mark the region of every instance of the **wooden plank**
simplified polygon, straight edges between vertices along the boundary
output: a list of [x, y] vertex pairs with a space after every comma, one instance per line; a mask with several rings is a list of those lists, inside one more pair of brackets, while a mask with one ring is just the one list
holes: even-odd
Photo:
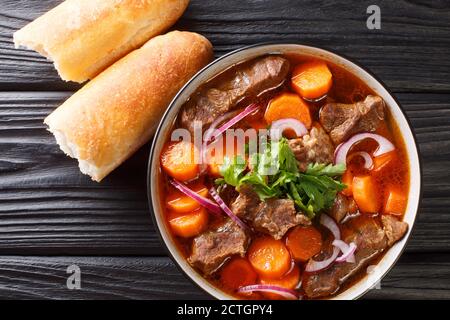
[[[12, 297], [26, 299], [203, 299], [209, 297], [183, 276], [169, 258], [163, 257], [158, 258], [142, 257], [40, 257], [0, 256], [0, 298], [4, 299]], [[450, 254], [437, 255], [417, 254], [404, 255], [381, 283], [381, 289], [371, 291], [363, 298], [370, 299], [450, 299]], [[66, 273], [67, 267], [74, 264], [81, 269], [81, 290], [68, 290], [66, 284], [68, 274]]]
[[447, 254], [404, 254], [400, 260], [388, 274], [381, 283], [380, 289], [371, 290], [364, 298], [369, 299], [423, 299], [427, 300], [450, 299], [450, 256]]
[[14, 90], [21, 90], [25, 89], [30, 90], [47, 89], [51, 87], [54, 90], [75, 90], [81, 86], [71, 83], [67, 83], [59, 79], [57, 72], [54, 69], [52, 63], [45, 58], [34, 52], [22, 49], [18, 50], [14, 49], [12, 37], [14, 32], [63, 1], [56, 0], [36, 0], [30, 1], [22, 0], [18, 1], [8, 0], [2, 2], [2, 10], [0, 14], [1, 19], [0, 30], [0, 89], [5, 90], [9, 89]]
[[[60, 151], [51, 134], [46, 131], [42, 121], [46, 115], [71, 94], [66, 92], [0, 92], [0, 254], [68, 254], [83, 255], [114, 254], [161, 255], [165, 254], [152, 225], [146, 197], [146, 164], [149, 146], [145, 146], [140, 151], [100, 184], [95, 183], [78, 172], [76, 161], [67, 157]], [[450, 234], [442, 230], [450, 230], [449, 198], [450, 190], [450, 95], [440, 94], [399, 94], [398, 98], [406, 110], [417, 134], [424, 161], [424, 198], [408, 251], [413, 252], [450, 251]]]
[[[0, 298], [4, 299], [12, 297], [16, 299], [200, 299], [209, 298], [206, 294], [186, 279], [174, 265], [169, 258], [156, 258], [132, 257], [128, 258], [106, 257], [34, 257], [4, 256], [0, 259]], [[67, 267], [75, 264], [81, 269], [81, 290], [69, 290], [66, 285], [68, 274], [66, 273]]]
[[[450, 3], [446, 1], [397, 1], [381, 0], [376, 3], [381, 7], [382, 23], [382, 30], [368, 30], [366, 24], [368, 3], [357, 1], [344, 2], [336, 1], [246, 0], [212, 1], [192, 0], [188, 10], [175, 28], [185, 29], [201, 33], [208, 37], [214, 44], [217, 56], [243, 46], [270, 41], [278, 41], [309, 44], [326, 47], [346, 55], [369, 68], [382, 79], [396, 92], [450, 92], [450, 36]], [[60, 81], [50, 62], [31, 51], [13, 49], [12, 40], [12, 33], [60, 2], [60, 0], [3, 0], [2, 5], [0, 35], [0, 90], [74, 90], [80, 86]]]
[[0, 238], [10, 243], [0, 249], [4, 253], [22, 253], [35, 252], [41, 248], [48, 254], [93, 254], [101, 252], [133, 254], [164, 254], [152, 225], [146, 195], [146, 167], [149, 151], [149, 145], [144, 147], [101, 184], [94, 183], [86, 176], [80, 174], [76, 161], [65, 156], [59, 149], [50, 133], [45, 130], [42, 119], [71, 94], [60, 92], [49, 93], [35, 92], [27, 93], [0, 93], [0, 175], [0, 217]]

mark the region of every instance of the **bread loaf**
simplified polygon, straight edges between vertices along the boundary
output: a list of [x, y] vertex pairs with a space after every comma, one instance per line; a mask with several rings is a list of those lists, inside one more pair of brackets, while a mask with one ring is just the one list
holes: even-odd
[[71, 97], [44, 120], [50, 130], [55, 136], [58, 144], [67, 155], [78, 159], [80, 169], [83, 173], [91, 176], [93, 180], [100, 181], [150, 139], [168, 105], [179, 90], [191, 77], [212, 59], [212, 46], [206, 38], [195, 33], [174, 31], [151, 39], [143, 47], [132, 52], [108, 68]]
[[36, 51], [53, 61], [62, 79], [68, 81], [82, 82], [94, 78], [97, 74], [132, 50], [139, 47], [149, 39], [161, 33], [173, 25], [186, 9], [190, 0], [67, 0], [15, 33], [14, 40], [16, 47], [23, 46]]

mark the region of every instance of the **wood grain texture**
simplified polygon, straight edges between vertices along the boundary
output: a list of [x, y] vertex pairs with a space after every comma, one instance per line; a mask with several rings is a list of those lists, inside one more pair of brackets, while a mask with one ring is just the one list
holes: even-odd
[[[42, 120], [70, 94], [31, 92], [29, 93], [0, 93], [0, 242], [10, 243], [0, 249], [4, 253], [26, 253], [38, 248], [45, 249], [47, 253], [88, 254], [98, 252], [101, 247], [112, 254], [117, 247], [120, 252], [130, 254], [163, 254], [160, 244], [151, 225], [146, 196], [146, 165], [149, 149], [146, 145], [124, 165], [101, 184], [94, 183], [87, 177], [80, 174], [76, 161], [65, 156], [56, 144], [52, 135], [47, 132]], [[74, 252], [69, 248], [76, 248]]]
[[[0, 100], [0, 254], [142, 254], [165, 255], [153, 228], [146, 198], [146, 163], [148, 156], [148, 145], [144, 147], [133, 157], [100, 184], [95, 183], [79, 172], [76, 161], [65, 156], [56, 144], [52, 135], [46, 131], [42, 121], [46, 115], [68, 97], [69, 93], [63, 92], [1, 92]], [[416, 226], [407, 250], [413, 252], [450, 251], [450, 234], [441, 230], [450, 230], [450, 173], [448, 169], [450, 165], [450, 94], [399, 94], [398, 98], [406, 110], [417, 135], [423, 159], [424, 197]]]
[[[186, 29], [198, 32], [209, 38], [215, 46], [217, 56], [246, 45], [270, 41], [279, 41], [310, 44], [330, 48], [348, 56], [369, 68], [381, 78], [396, 92], [450, 92], [450, 60], [450, 2], [442, 0], [429, 2], [400, 0], [396, 1], [384, 0], [376, 1], [381, 8], [382, 20], [382, 30], [367, 30], [366, 25], [366, 9], [369, 4], [363, 1], [308, 0], [304, 1], [280, 0], [244, 0], [212, 1], [192, 0], [188, 10], [175, 28]], [[62, 1], [56, 0], [2, 0], [0, 36], [0, 90], [73, 90], [79, 86], [60, 81], [50, 62], [33, 52], [25, 50], [14, 50], [12, 44], [12, 33]]]
[[[1, 256], [0, 264], [0, 299], [7, 299], [12, 297], [26, 299], [205, 299], [209, 298], [206, 294], [185, 278], [169, 258], [112, 257], [39, 257]], [[440, 256], [423, 254], [413, 254], [401, 259], [396, 266], [381, 283], [381, 288], [369, 292], [364, 298], [369, 299], [450, 299], [450, 255], [446, 254]], [[74, 264], [81, 269], [81, 290], [68, 290], [66, 284], [68, 274], [66, 273], [67, 267]]]
[[431, 299], [435, 300], [440, 299], [450, 299], [450, 256], [447, 254], [408, 254], [403, 256], [396, 265], [381, 282], [380, 289], [370, 291], [364, 298], [369, 299]]
[[[0, 299], [6, 299], [10, 297], [25, 299], [178, 299], [203, 299], [208, 298], [206, 294], [186, 279], [174, 265], [169, 258], [128, 258], [106, 257], [30, 257], [9, 256], [0, 258]], [[74, 264], [81, 269], [81, 290], [69, 290], [66, 285], [68, 274], [66, 273], [67, 267]]]

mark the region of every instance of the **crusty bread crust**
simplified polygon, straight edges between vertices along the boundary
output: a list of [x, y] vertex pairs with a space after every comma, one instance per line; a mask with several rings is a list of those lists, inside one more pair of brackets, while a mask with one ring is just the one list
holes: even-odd
[[76, 93], [50, 115], [44, 121], [55, 136], [60, 147], [66, 154], [79, 160], [81, 172], [89, 175], [96, 181], [100, 181], [140, 147], [149, 140], [168, 105], [179, 90], [193, 75], [213, 58], [212, 46], [206, 38], [195, 33], [174, 31], [150, 40], [141, 48], [132, 52], [108, 68]]
[[188, 5], [189, 0], [67, 0], [15, 33], [14, 40], [16, 47], [23, 46], [36, 51], [53, 61], [62, 79], [68, 81], [83, 82], [94, 77], [107, 67], [134, 49], [138, 48], [149, 39], [157, 35], [172, 26], [183, 13]]

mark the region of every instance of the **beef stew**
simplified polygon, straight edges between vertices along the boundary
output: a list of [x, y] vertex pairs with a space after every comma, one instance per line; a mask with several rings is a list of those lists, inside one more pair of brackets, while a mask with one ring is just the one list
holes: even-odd
[[[239, 299], [313, 299], [330, 297], [349, 287], [362, 276], [369, 265], [374, 263], [407, 232], [408, 225], [402, 221], [408, 199], [409, 183], [409, 166], [402, 137], [384, 101], [359, 79], [344, 69], [328, 62], [299, 55], [268, 55], [234, 66], [198, 88], [181, 110], [173, 130], [186, 129], [194, 138], [190, 141], [172, 141], [173, 135], [167, 139], [167, 146], [161, 155], [161, 182], [164, 192], [161, 196], [163, 203], [167, 203], [165, 214], [168, 226], [180, 250], [192, 266], [215, 286]], [[190, 205], [174, 207], [168, 203], [174, 199]], [[200, 145], [194, 135], [199, 126]], [[258, 140], [256, 151], [250, 144]], [[228, 135], [240, 130], [246, 134]], [[180, 171], [187, 174], [171, 174]]]

